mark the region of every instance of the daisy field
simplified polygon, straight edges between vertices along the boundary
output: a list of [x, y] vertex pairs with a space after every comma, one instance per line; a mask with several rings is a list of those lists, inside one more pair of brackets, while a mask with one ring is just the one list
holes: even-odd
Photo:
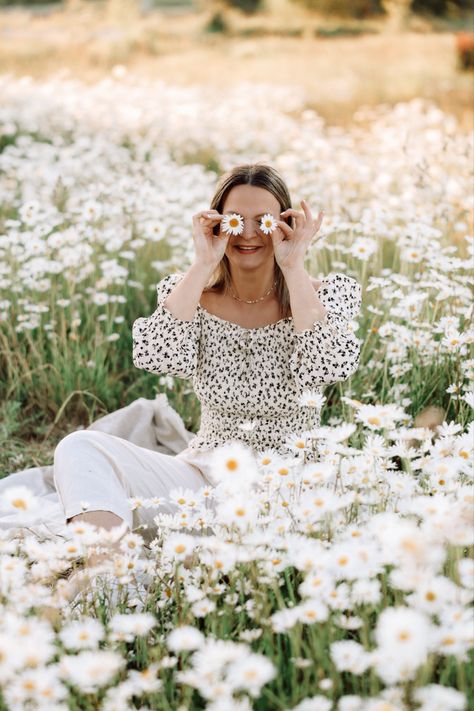
[[[473, 706], [473, 466], [474, 432], [473, 275], [474, 241], [472, 192], [474, 136], [434, 102], [419, 98], [390, 104], [361, 105], [346, 128], [329, 124], [309, 106], [302, 85], [236, 82], [216, 97], [212, 87], [190, 87], [137, 76], [118, 64], [97, 83], [68, 78], [0, 77], [0, 403], [1, 477], [29, 465], [51, 462], [52, 448], [61, 436], [137, 399], [164, 393], [192, 431], [199, 426], [199, 404], [188, 381], [133, 368], [131, 323], [155, 308], [156, 283], [168, 273], [185, 269], [192, 261], [191, 215], [207, 208], [218, 175], [238, 163], [268, 161], [285, 177], [296, 206], [303, 197], [316, 211], [324, 207], [323, 237], [308, 249], [305, 268], [317, 279], [338, 270], [358, 279], [364, 292], [360, 317], [350, 325], [361, 342], [361, 366], [347, 381], [301, 394], [300, 406], [308, 413], [308, 428], [287, 439], [288, 457], [265, 450], [252, 457], [239, 442], [229, 442], [214, 453], [216, 485], [194, 492], [177, 488], [168, 493], [176, 513], [163, 514], [160, 499], [130, 499], [130, 506], [155, 508], [156, 535], [149, 545], [139, 529], [123, 535], [100, 584], [72, 605], [64, 595], [67, 574], [89, 561], [92, 549], [113, 539], [85, 523], [71, 525], [67, 538], [42, 538], [28, 530], [28, 516], [42, 504], [26, 487], [9, 488], [0, 498], [0, 509], [24, 515], [25, 527], [13, 537], [0, 529], [0, 709], [51, 711], [157, 709], [167, 711], [464, 711]], [[321, 411], [321, 425], [310, 427], [315, 409]]]

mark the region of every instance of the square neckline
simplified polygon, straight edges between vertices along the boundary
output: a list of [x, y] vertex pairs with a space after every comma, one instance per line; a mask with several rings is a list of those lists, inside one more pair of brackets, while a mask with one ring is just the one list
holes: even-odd
[[277, 326], [282, 323], [293, 320], [292, 317], [288, 317], [284, 318], [272, 323], [257, 327], [245, 327], [235, 322], [230, 321], [210, 312], [206, 309], [198, 302], [197, 306], [206, 316], [212, 320], [216, 320], [225, 324], [229, 326], [233, 326], [240, 330], [247, 331], [259, 331]]

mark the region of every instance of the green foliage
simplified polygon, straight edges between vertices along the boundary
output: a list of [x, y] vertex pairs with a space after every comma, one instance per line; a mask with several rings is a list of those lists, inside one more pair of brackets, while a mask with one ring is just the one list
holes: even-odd
[[[42, 6], [46, 4], [45, 0], [0, 0], [0, 7], [17, 6]], [[62, 0], [48, 0], [47, 4], [56, 4], [60, 5]]]
[[224, 15], [221, 11], [216, 11], [212, 16], [208, 23], [204, 28], [205, 31], [211, 33], [226, 33], [229, 31], [229, 27]]
[[383, 0], [294, 0], [309, 9], [322, 14], [361, 19], [375, 15], [384, 14]]
[[262, 9], [262, 0], [225, 0], [226, 4], [231, 7], [238, 9], [247, 14], [251, 14], [257, 12]]
[[269, 28], [263, 26], [251, 27], [243, 28], [236, 33], [242, 37], [257, 37], [270, 36], [293, 37], [301, 37], [304, 33], [304, 29], [300, 27], [292, 28]]
[[416, 13], [423, 14], [430, 14], [438, 16], [443, 16], [451, 13], [452, 9], [467, 10], [473, 10], [474, 6], [472, 0], [412, 0], [411, 6], [411, 10]]
[[[326, 15], [330, 15], [363, 19], [373, 16], [386, 14], [386, 10], [384, 0], [292, 0], [302, 5], [308, 9]], [[442, 16], [452, 14], [453, 10], [465, 11], [474, 9], [473, 0], [412, 0], [411, 5], [411, 11], [415, 13]]]
[[332, 28], [316, 28], [314, 32], [315, 36], [322, 37], [326, 37], [330, 38], [332, 37], [355, 36], [363, 35], [368, 34], [377, 34], [376, 30], [371, 29], [364, 27], [355, 27], [341, 26], [337, 26]]

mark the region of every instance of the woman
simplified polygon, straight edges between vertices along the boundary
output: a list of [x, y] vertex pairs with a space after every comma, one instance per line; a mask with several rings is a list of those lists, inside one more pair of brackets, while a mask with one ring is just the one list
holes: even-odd
[[[292, 209], [288, 189], [275, 168], [262, 164], [237, 166], [221, 178], [209, 209], [193, 215], [194, 261], [185, 273], [168, 275], [157, 285], [158, 305], [152, 316], [138, 318], [133, 325], [133, 362], [139, 369], [193, 379], [194, 390], [201, 403], [201, 427], [186, 449], [175, 456], [153, 452], [109, 434], [89, 430], [70, 433], [55, 447], [54, 478], [68, 522], [82, 519], [107, 529], [125, 523], [130, 527], [145, 523], [152, 528], [156, 509], [131, 511], [127, 499], [132, 496], [165, 496], [171, 488], [181, 486], [195, 490], [213, 482], [210, 462], [213, 448], [235, 439], [262, 453], [267, 449], [288, 455], [285, 439], [308, 428], [308, 412], [297, 400], [303, 391], [347, 379], [357, 368], [361, 347], [348, 322], [360, 311], [361, 287], [356, 280], [341, 273], [332, 273], [319, 282], [310, 277], [304, 267], [304, 255], [321, 225], [323, 213], [314, 218], [306, 201], [302, 201], [303, 212]], [[221, 228], [225, 214], [240, 215], [243, 231], [230, 233]], [[265, 213], [273, 216], [278, 227], [270, 235], [261, 230], [259, 219]], [[83, 501], [88, 501], [88, 511], [84, 513]]]

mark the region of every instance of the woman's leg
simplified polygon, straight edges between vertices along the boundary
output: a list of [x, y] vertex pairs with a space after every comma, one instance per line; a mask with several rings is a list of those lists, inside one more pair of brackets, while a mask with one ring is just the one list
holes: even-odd
[[[180, 486], [196, 490], [209, 484], [198, 468], [175, 456], [157, 452], [138, 446], [122, 438], [106, 433], [90, 430], [80, 430], [67, 435], [58, 444], [54, 452], [54, 482], [65, 512], [66, 522], [82, 519], [109, 530], [125, 522], [130, 530], [144, 524], [149, 528], [143, 534], [145, 539], [152, 539], [155, 527], [153, 519], [159, 512], [175, 513], [178, 507], [166, 501], [159, 507], [131, 509], [128, 502], [128, 497], [166, 497], [171, 489]], [[94, 566], [108, 555], [103, 552], [99, 554], [93, 552], [89, 559], [89, 564]], [[117, 542], [112, 549], [119, 547]]]
[[180, 486], [196, 490], [209, 484], [197, 467], [175, 456], [157, 452], [138, 446], [120, 437], [94, 430], [80, 430], [67, 435], [58, 444], [54, 452], [54, 482], [65, 511], [67, 521], [87, 510], [104, 522], [104, 529], [125, 521], [130, 529], [142, 524], [153, 525], [153, 519], [159, 511], [173, 513], [178, 509], [172, 503], [164, 502], [159, 508], [131, 510], [128, 501], [129, 497], [166, 497], [171, 489]]

